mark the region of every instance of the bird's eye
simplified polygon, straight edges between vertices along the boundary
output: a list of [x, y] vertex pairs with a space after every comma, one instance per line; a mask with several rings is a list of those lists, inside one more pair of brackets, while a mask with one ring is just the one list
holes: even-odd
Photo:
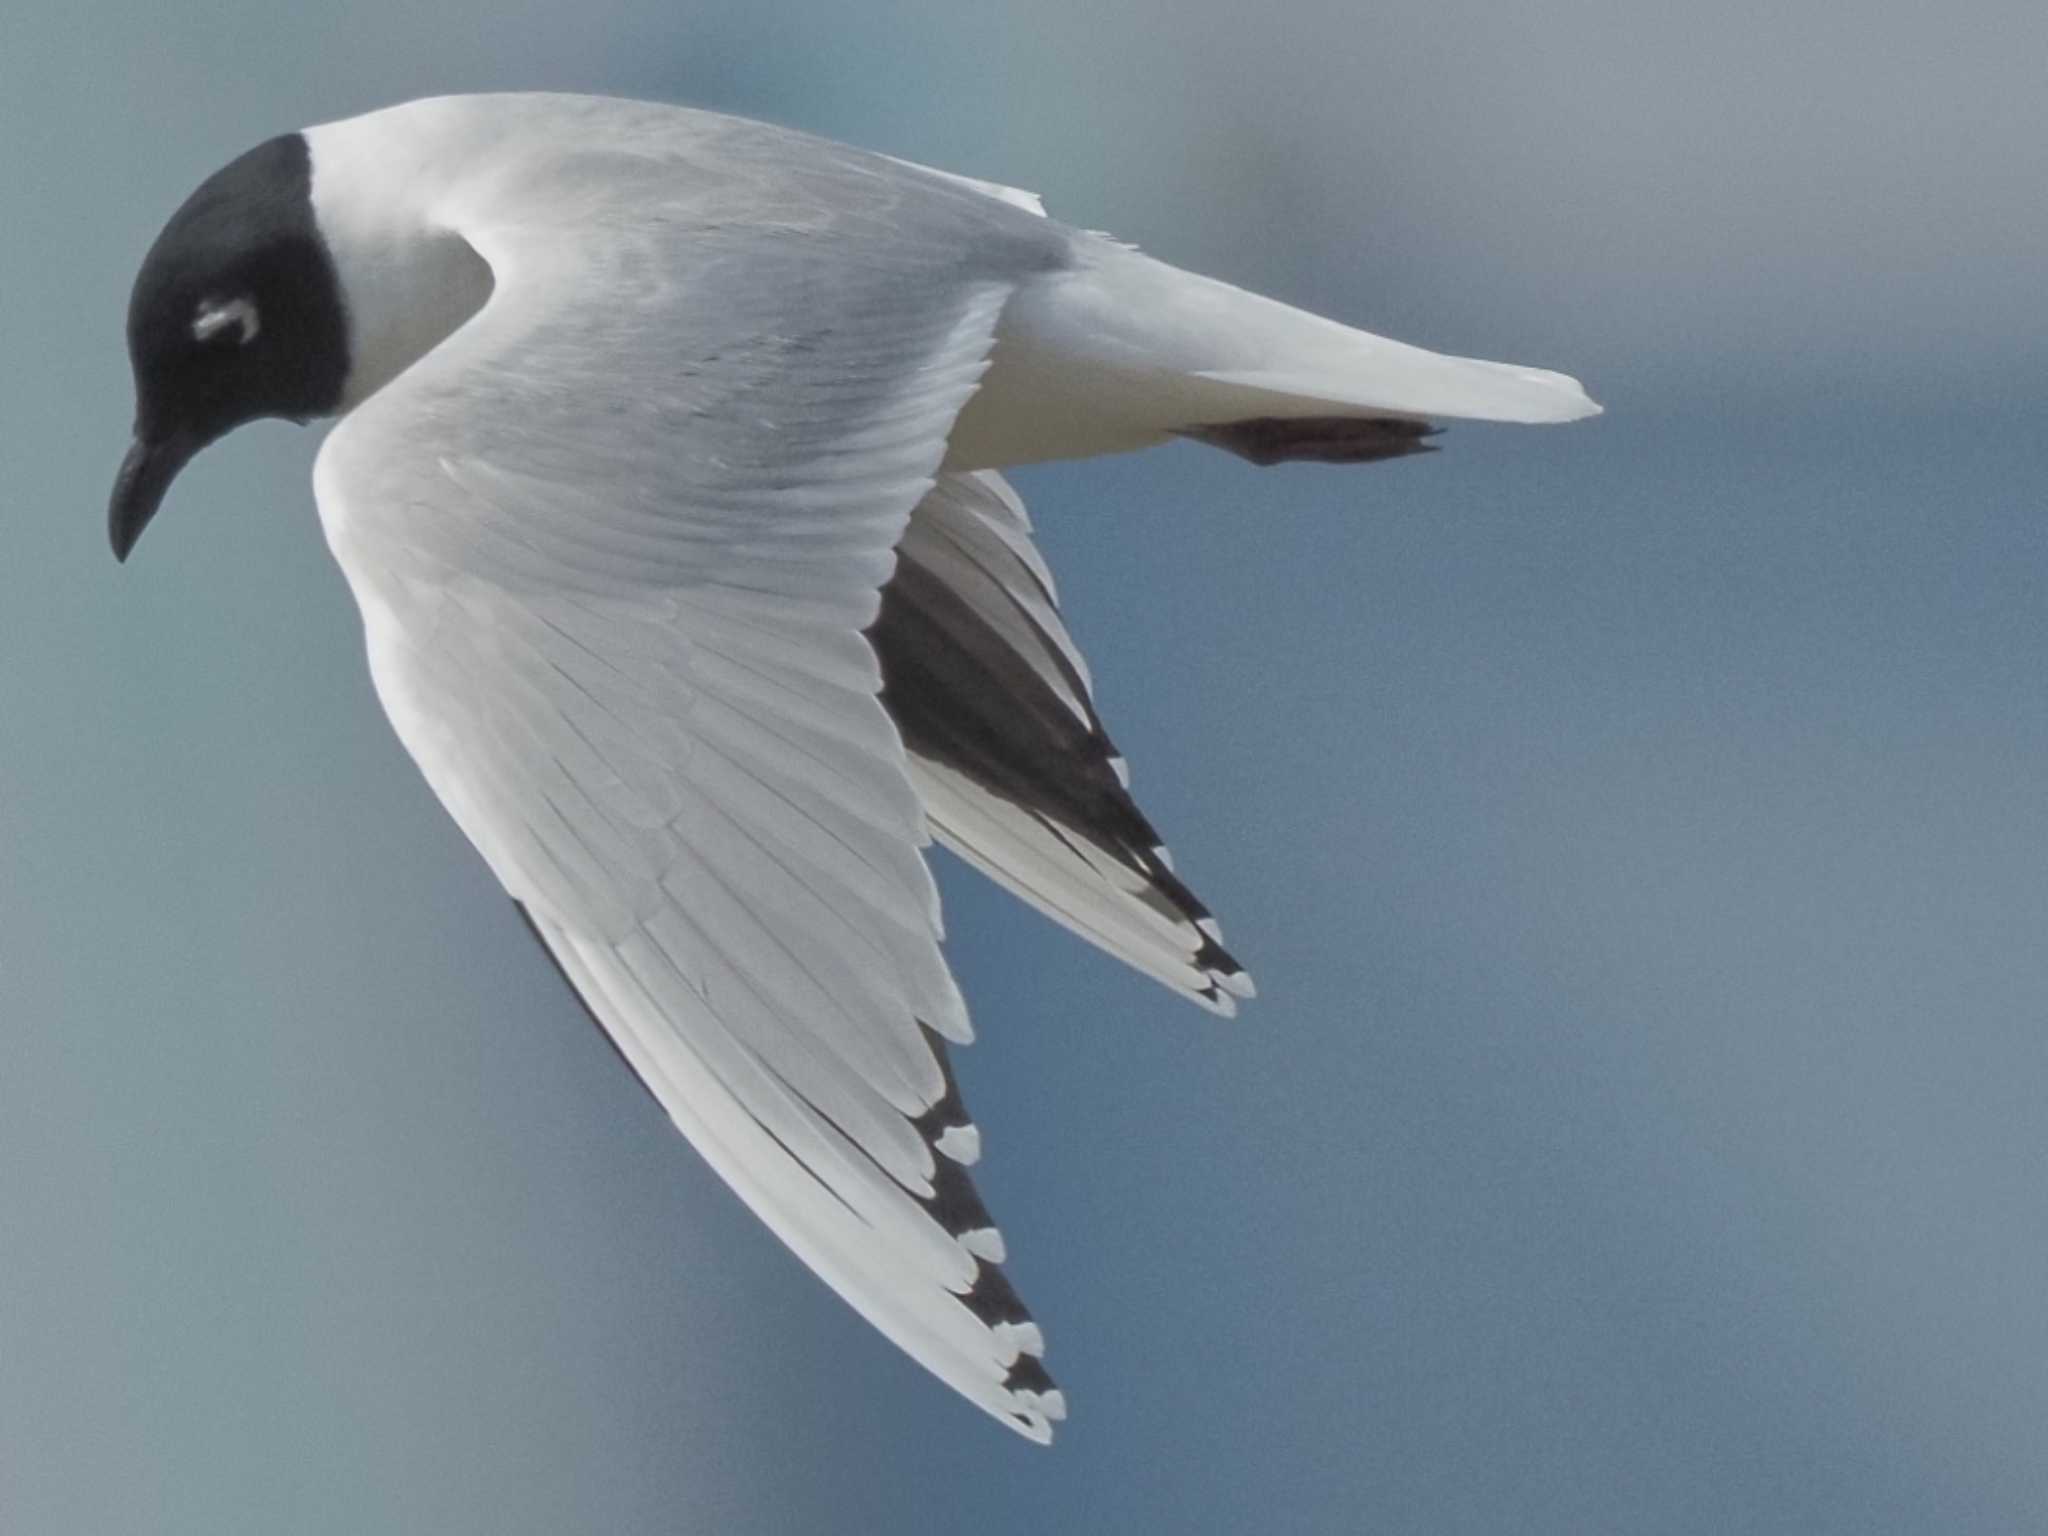
[[200, 303], [191, 327], [194, 340], [204, 343], [231, 329], [235, 330], [237, 345], [246, 346], [256, 338], [260, 331], [260, 318], [255, 302], [246, 296], [229, 300], [207, 299]]

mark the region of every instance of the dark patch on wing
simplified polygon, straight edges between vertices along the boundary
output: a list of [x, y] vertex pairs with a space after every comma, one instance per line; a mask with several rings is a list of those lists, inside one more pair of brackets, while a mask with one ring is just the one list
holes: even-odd
[[985, 1325], [991, 1327], [1004, 1323], [1019, 1324], [1031, 1321], [1031, 1315], [1000, 1268], [983, 1262], [979, 1268], [972, 1289], [960, 1300]]
[[940, 1067], [944, 1083], [944, 1093], [924, 1113], [914, 1119], [913, 1123], [928, 1146], [933, 1146], [950, 1130], [971, 1128], [974, 1124], [965, 1109], [951, 1064], [945, 1040], [929, 1027], [921, 1024], [923, 1034]]
[[1264, 467], [1283, 462], [1364, 463], [1435, 451], [1437, 446], [1423, 440], [1442, 430], [1425, 422], [1406, 418], [1309, 417], [1305, 418], [1259, 418], [1182, 428], [1177, 434], [1227, 451]]
[[934, 1154], [935, 1169], [930, 1178], [934, 1193], [929, 1197], [918, 1197], [926, 1210], [951, 1236], [958, 1237], [964, 1233], [994, 1226], [993, 1220], [966, 1170], [961, 1165], [942, 1154]]
[[[929, 1213], [953, 1236], [995, 1225], [965, 1167], [933, 1148], [932, 1196], [922, 1201]], [[1031, 1315], [1000, 1268], [986, 1260], [978, 1260], [975, 1282], [962, 1301], [985, 1325], [1029, 1323]], [[930, 1145], [949, 1127], [970, 1125], [954, 1074], [946, 1041], [926, 1026], [924, 1033], [944, 1076], [945, 1090], [941, 1098], [916, 1123]], [[1005, 1382], [1011, 1386], [1032, 1386], [1028, 1382]], [[1048, 1377], [1041, 1390], [1053, 1390]]]
[[1012, 1391], [1032, 1391], [1042, 1395], [1057, 1390], [1056, 1385], [1039, 1359], [1033, 1355], [1021, 1353], [1010, 1368], [1004, 1382], [1005, 1388]]
[[[1019, 652], [909, 549], [899, 549], [896, 572], [882, 593], [879, 615], [868, 633], [880, 663], [883, 701], [911, 753], [959, 772], [990, 793], [1033, 814], [1071, 849], [1075, 834], [1145, 877], [1164, 905], [1195, 923], [1210, 916], [1208, 909], [1160, 858], [1161, 837], [1131, 797], [1112, 765], [1119, 755], [1091, 706], [1085, 723]], [[1205, 936], [1194, 963], [1227, 976], [1243, 969], [1221, 946]], [[1086, 702], [1088, 691], [1048, 637], [1041, 649], [1060, 669], [1074, 696]]]

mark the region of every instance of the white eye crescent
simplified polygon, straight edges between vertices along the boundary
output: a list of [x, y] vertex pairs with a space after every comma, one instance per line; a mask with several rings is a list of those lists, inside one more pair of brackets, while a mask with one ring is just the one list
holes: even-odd
[[200, 305], [191, 328], [194, 339], [204, 343], [232, 325], [238, 330], [237, 343], [242, 346], [248, 345], [260, 333], [260, 319], [256, 304], [246, 296], [229, 300], [204, 300]]

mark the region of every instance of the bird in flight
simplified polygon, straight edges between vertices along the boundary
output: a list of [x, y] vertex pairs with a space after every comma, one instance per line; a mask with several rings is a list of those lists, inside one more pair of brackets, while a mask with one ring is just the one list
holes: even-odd
[[1006, 467], [1194, 439], [1254, 461], [1368, 462], [1426, 451], [1437, 419], [1559, 423], [1598, 412], [1575, 381], [1555, 372], [1435, 354], [1311, 315], [1048, 219], [1035, 196], [731, 116], [616, 99], [530, 94], [427, 99], [268, 140], [209, 177], [170, 219], [140, 267], [127, 319], [137, 418], [109, 507], [113, 552], [125, 559], [184, 463], [248, 420], [336, 418], [312, 475], [321, 524], [361, 609], [373, 682], [400, 740], [623, 1058], [713, 1168], [794, 1252], [889, 1339], [978, 1406], [1042, 1443], [1067, 1406], [1043, 1365], [1044, 1338], [1002, 1271], [1006, 1248], [968, 1173], [982, 1150], [947, 1057], [972, 1031], [940, 948], [940, 902], [922, 851], [933, 838], [1061, 924], [1202, 1006], [1226, 1014], [1253, 988], [1133, 799]]

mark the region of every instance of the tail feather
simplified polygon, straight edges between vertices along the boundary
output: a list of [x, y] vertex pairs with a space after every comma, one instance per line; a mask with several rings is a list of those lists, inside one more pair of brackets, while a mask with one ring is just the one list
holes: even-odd
[[[1576, 379], [1550, 370], [1441, 354], [1344, 325], [1213, 279], [1187, 272], [1106, 240], [1077, 234], [1072, 268], [1020, 288], [1005, 309], [988, 373], [954, 430], [948, 467], [981, 468], [1134, 449], [1182, 435], [1211, 441], [1263, 463], [1290, 457], [1359, 462], [1422, 450], [1388, 423], [1457, 419], [1526, 423], [1564, 423], [1600, 413]], [[1338, 429], [1338, 420], [1371, 424]]]

